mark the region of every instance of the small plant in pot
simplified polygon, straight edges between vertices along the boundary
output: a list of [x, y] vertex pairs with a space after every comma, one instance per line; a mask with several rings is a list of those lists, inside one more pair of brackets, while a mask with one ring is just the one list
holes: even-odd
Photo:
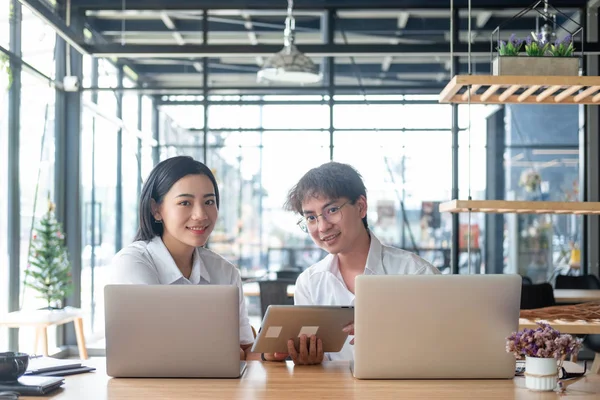
[[527, 328], [518, 332], [514, 332], [507, 338], [506, 351], [514, 354], [517, 359], [525, 359], [525, 375], [527, 388], [538, 391], [551, 391], [556, 388], [558, 380], [558, 369], [566, 358], [572, 354], [576, 354], [582, 348], [582, 339], [575, 338], [568, 334], [562, 334], [551, 326], [545, 321], [539, 321], [535, 330]]
[[552, 43], [548, 42], [543, 35], [539, 34], [534, 38], [529, 36], [522, 40], [513, 34], [508, 41], [498, 41], [497, 52], [498, 57], [494, 58], [492, 67], [493, 75], [536, 76], [579, 76], [579, 58], [574, 56], [574, 48], [573, 37], [569, 35]]

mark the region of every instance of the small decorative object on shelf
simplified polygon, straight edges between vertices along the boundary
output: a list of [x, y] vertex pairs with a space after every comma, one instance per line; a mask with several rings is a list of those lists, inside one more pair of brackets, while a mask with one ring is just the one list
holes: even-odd
[[539, 191], [541, 183], [541, 177], [538, 171], [532, 170], [527, 170], [522, 172], [519, 181], [519, 186], [524, 187], [527, 192], [531, 192], [535, 193], [535, 192]]
[[568, 334], [563, 334], [552, 328], [546, 321], [539, 321], [536, 329], [525, 328], [521, 331], [512, 333], [507, 339], [506, 346], [506, 351], [514, 354], [517, 359], [525, 359], [525, 372], [526, 388], [537, 391], [551, 391], [556, 389], [558, 380], [558, 371], [566, 357], [577, 353], [582, 345], [582, 339], [575, 338]]
[[[524, 76], [579, 76], [579, 57], [573, 57], [574, 47], [572, 35], [567, 35], [562, 39], [558, 39], [553, 43], [547, 42], [544, 36], [539, 33], [535, 39], [529, 36], [524, 40], [518, 38], [513, 34], [508, 41], [499, 41], [497, 49], [499, 55], [493, 59], [492, 67], [493, 75]], [[524, 46], [525, 53], [520, 53]]]
[[[540, 0], [519, 12], [512, 18], [499, 25], [490, 36], [490, 44], [491, 60], [493, 75], [516, 76], [578, 76], [583, 52], [580, 53], [580, 57], [575, 57], [575, 38], [579, 36], [579, 43], [583, 43], [583, 27], [569, 16], [549, 4], [548, 0]], [[501, 40], [501, 30], [510, 28], [512, 23], [530, 12], [538, 13], [536, 25], [540, 27], [539, 32], [533, 32], [525, 38], [519, 38], [513, 33], [508, 41]], [[565, 23], [559, 28], [556, 23], [558, 17], [569, 22], [569, 29]], [[565, 34], [560, 37], [556, 34], [558, 29]], [[494, 56], [494, 43], [497, 43], [496, 52]]]
[[[492, 74], [486, 75], [455, 75], [440, 94], [439, 103], [503, 104], [600, 104], [600, 76], [578, 76], [583, 54], [584, 31], [582, 26], [568, 15], [551, 6], [547, 0], [540, 0], [497, 27], [490, 36], [490, 61]], [[529, 12], [538, 14], [538, 32], [532, 32], [531, 36], [519, 38], [513, 35], [508, 41], [501, 41], [501, 29], [510, 29], [510, 24]], [[560, 27], [561, 36], [557, 36], [557, 17], [564, 22]]]
[[29, 263], [25, 272], [25, 279], [24, 284], [38, 292], [38, 297], [44, 299], [47, 304], [47, 309], [62, 309], [62, 301], [72, 290], [71, 268], [66, 247], [64, 243], [64, 236], [60, 225], [56, 220], [54, 212], [55, 206], [48, 198], [48, 208], [46, 213], [39, 222], [37, 229], [31, 239], [32, 243], [29, 256]]

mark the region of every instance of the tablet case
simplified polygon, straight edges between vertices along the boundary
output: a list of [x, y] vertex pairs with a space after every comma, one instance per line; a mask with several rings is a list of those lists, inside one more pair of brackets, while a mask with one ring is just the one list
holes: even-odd
[[287, 341], [293, 338], [296, 348], [298, 348], [299, 338], [302, 334], [306, 334], [309, 339], [313, 334], [322, 340], [324, 352], [339, 352], [346, 342], [348, 335], [341, 329], [354, 320], [354, 308], [350, 306], [314, 306], [270, 305], [267, 310], [251, 352], [262, 353], [288, 353]]

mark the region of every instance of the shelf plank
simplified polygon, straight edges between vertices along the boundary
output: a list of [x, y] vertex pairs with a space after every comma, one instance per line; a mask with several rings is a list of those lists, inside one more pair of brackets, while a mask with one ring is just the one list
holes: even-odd
[[[481, 75], [455, 75], [440, 94], [439, 103], [467, 103], [470, 95], [471, 104], [600, 104], [600, 76], [503, 76]], [[480, 94], [476, 94], [479, 89]]]
[[581, 215], [585, 214], [592, 215], [600, 215], [600, 202], [561, 202], [539, 201], [517, 201], [495, 200], [452, 200], [452, 201], [441, 203], [439, 207], [440, 212], [460, 213], [465, 212], [500, 213], [537, 214], [572, 214]]

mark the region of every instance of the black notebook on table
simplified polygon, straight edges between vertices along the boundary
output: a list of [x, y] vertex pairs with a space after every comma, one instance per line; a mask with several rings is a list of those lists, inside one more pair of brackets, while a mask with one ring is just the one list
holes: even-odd
[[0, 382], [0, 391], [13, 391], [18, 393], [21, 395], [45, 395], [57, 389], [64, 383], [64, 379], [60, 377], [32, 376], [21, 376], [17, 382]]

